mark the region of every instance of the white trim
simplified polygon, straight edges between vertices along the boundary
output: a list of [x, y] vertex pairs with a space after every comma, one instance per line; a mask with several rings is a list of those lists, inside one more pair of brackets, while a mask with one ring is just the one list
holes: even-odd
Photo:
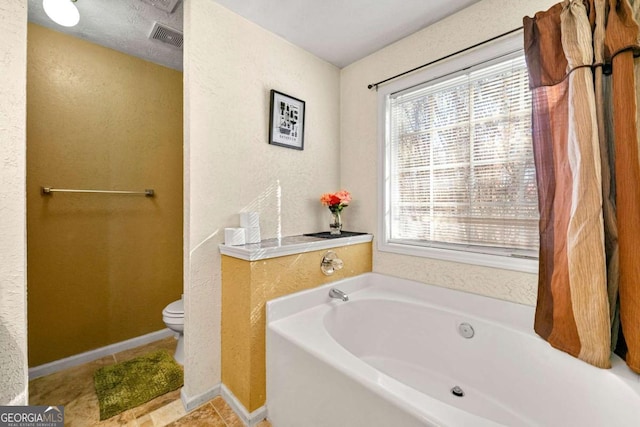
[[166, 328], [161, 330], [120, 342], [86, 352], [34, 367], [29, 369], [29, 380], [34, 379], [72, 367], [99, 359], [103, 357], [115, 354], [119, 352], [137, 347], [165, 338], [175, 335], [170, 329]]
[[253, 427], [263, 420], [267, 418], [267, 410], [266, 406], [262, 406], [250, 413], [247, 410], [244, 406], [223, 383], [221, 386], [221, 394], [223, 398], [241, 420], [245, 426]]
[[218, 384], [201, 394], [192, 397], [188, 397], [183, 386], [180, 393], [181, 400], [184, 408], [187, 413], [197, 408], [203, 404], [208, 402], [221, 394], [221, 386], [222, 385]]
[[245, 426], [253, 427], [266, 418], [267, 414], [266, 406], [263, 406], [250, 413], [246, 409], [244, 406], [226, 386], [222, 383], [215, 386], [203, 393], [193, 397], [188, 397], [183, 386], [180, 393], [182, 403], [186, 412], [190, 412], [218, 396], [221, 396]]
[[385, 242], [378, 240], [378, 250], [384, 252], [389, 252], [419, 257], [425, 257], [439, 259], [445, 261], [449, 261], [502, 269], [531, 273], [538, 273], [538, 260], [489, 254], [439, 248], [427, 247]]
[[381, 86], [378, 91], [378, 229], [377, 250], [385, 252], [391, 252], [406, 255], [431, 258], [443, 260], [525, 272], [530, 273], [538, 273], [538, 260], [437, 248], [415, 246], [389, 242], [389, 216], [387, 212], [387, 195], [389, 190], [388, 163], [389, 159], [388, 148], [386, 142], [389, 130], [387, 124], [387, 106], [390, 95], [472, 66], [489, 61], [522, 50], [522, 32], [511, 35], [500, 39], [485, 47], [473, 50], [468, 53], [460, 55], [434, 65], [423, 70]]

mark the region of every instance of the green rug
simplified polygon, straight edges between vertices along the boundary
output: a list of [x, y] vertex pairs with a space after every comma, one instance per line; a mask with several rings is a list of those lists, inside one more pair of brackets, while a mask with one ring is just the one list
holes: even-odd
[[147, 402], [159, 396], [179, 388], [183, 383], [183, 369], [166, 350], [158, 350], [137, 358], [98, 369], [94, 375], [94, 383], [100, 406], [100, 420], [106, 419]]

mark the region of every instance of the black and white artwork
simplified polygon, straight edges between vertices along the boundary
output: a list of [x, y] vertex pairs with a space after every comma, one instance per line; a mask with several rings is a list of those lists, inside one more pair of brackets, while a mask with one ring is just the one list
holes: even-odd
[[304, 144], [304, 128], [305, 102], [301, 100], [271, 89], [269, 143], [299, 150], [303, 150]]

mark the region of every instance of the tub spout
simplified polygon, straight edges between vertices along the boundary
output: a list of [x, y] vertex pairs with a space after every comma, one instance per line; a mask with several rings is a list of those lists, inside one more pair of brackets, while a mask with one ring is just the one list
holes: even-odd
[[347, 294], [340, 290], [335, 288], [331, 288], [333, 289], [330, 289], [329, 296], [332, 298], [340, 299], [345, 302], [349, 300], [349, 298]]

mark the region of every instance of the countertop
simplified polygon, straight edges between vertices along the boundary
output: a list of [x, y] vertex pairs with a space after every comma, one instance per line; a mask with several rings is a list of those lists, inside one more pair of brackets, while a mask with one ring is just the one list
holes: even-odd
[[325, 234], [323, 233], [313, 233], [313, 235], [304, 235], [290, 236], [279, 238], [266, 239], [258, 243], [247, 244], [234, 246], [220, 244], [219, 247], [221, 254], [249, 261], [254, 261], [320, 250], [371, 242], [373, 238], [373, 234], [345, 232], [346, 236], [329, 238], [317, 237], [318, 234]]

